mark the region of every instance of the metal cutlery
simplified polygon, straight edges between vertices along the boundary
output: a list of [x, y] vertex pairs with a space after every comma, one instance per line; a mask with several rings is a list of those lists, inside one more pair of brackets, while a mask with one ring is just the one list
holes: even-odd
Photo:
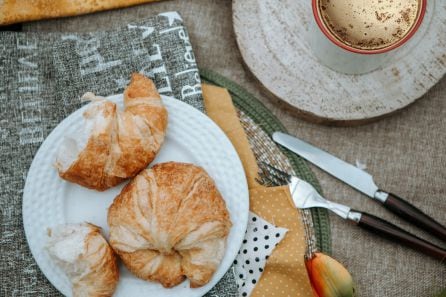
[[340, 180], [373, 199], [379, 202], [387, 209], [400, 217], [442, 240], [446, 242], [446, 227], [439, 223], [405, 200], [394, 194], [385, 191], [381, 189], [375, 184], [371, 175], [365, 171], [336, 157], [293, 136], [279, 132], [275, 132], [272, 137], [274, 141], [302, 157]]
[[265, 185], [288, 185], [290, 190], [291, 196], [295, 206], [302, 209], [316, 207], [320, 207], [328, 209], [344, 219], [348, 220], [354, 223], [358, 226], [366, 230], [375, 234], [411, 248], [442, 261], [446, 261], [446, 250], [426, 241], [398, 227], [387, 221], [367, 213], [354, 210], [347, 206], [330, 201], [324, 198], [316, 191], [314, 187], [307, 182], [274, 167], [266, 163], [262, 163], [261, 168], [263, 173], [259, 182]]

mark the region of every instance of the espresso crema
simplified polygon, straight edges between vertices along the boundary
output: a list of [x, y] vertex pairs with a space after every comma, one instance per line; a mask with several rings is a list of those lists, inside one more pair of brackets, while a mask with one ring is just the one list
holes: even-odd
[[366, 50], [377, 50], [386, 48], [396, 44], [408, 35], [416, 25], [420, 17], [423, 4], [423, 0], [318, 0], [318, 12], [328, 33], [340, 42], [355, 49]]

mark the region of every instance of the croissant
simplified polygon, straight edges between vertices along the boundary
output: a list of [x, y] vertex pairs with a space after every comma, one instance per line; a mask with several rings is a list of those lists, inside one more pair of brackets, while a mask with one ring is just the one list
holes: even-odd
[[112, 296], [118, 283], [119, 275], [117, 261], [114, 253], [100, 232], [100, 228], [94, 225], [86, 223], [80, 224], [71, 224], [61, 225], [49, 230], [49, 239], [47, 245], [47, 249], [50, 256], [58, 266], [62, 268], [72, 282], [73, 297], [101, 297]]
[[110, 227], [110, 244], [128, 269], [138, 277], [147, 280], [159, 282], [165, 287], [172, 287], [180, 283], [187, 277], [190, 281], [190, 287], [199, 287], [208, 283], [219, 265], [224, 255], [226, 241], [231, 225], [230, 219], [225, 203], [214, 182], [202, 168], [190, 164], [171, 162], [158, 164], [143, 171], [130, 182], [115, 199], [108, 211], [108, 223]]
[[114, 186], [126, 179], [134, 176], [148, 165], [155, 157], [163, 142], [167, 126], [167, 111], [163, 104], [155, 86], [151, 80], [140, 74], [133, 74], [129, 85], [124, 93], [124, 111], [118, 110], [116, 104], [100, 97], [96, 97], [90, 93], [85, 96], [92, 101], [83, 115], [84, 121], [84, 127], [74, 135], [66, 137], [58, 151], [55, 164], [61, 178], [89, 188], [101, 191]]

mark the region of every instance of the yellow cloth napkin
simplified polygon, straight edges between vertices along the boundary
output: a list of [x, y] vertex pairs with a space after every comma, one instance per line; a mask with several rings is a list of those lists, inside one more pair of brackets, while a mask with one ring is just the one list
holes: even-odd
[[4, 25], [28, 21], [38, 20], [50, 18], [62, 17], [78, 15], [117, 8], [130, 6], [143, 3], [158, 1], [156, 0], [4, 0], [0, 2], [0, 25]]
[[240, 123], [228, 91], [225, 89], [209, 85], [203, 85], [203, 93], [206, 112], [228, 136], [238, 153], [243, 164], [248, 182], [250, 198], [250, 210], [275, 225], [289, 229], [286, 236], [274, 250], [268, 260], [264, 271], [251, 296], [255, 297], [266, 296], [271, 297], [275, 296], [314, 297], [304, 262], [304, 257], [306, 245], [303, 225], [299, 211], [293, 206], [288, 187], [265, 187], [258, 184], [255, 179], [258, 171], [257, 164], [244, 131]]

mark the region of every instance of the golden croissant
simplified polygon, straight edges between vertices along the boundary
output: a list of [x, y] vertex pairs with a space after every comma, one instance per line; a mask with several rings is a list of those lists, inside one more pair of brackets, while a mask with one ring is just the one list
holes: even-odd
[[143, 171], [130, 182], [115, 199], [108, 212], [108, 223], [110, 227], [110, 245], [120, 257], [127, 268], [138, 277], [147, 280], [159, 282], [165, 287], [172, 287], [180, 283], [187, 277], [190, 281], [190, 287], [201, 287], [209, 282], [224, 256], [226, 241], [231, 225], [230, 219], [225, 203], [214, 182], [202, 168], [190, 164], [169, 162], [159, 164]]
[[156, 156], [164, 140], [167, 124], [167, 111], [163, 104], [154, 84], [150, 79], [140, 74], [133, 74], [129, 85], [124, 93], [124, 111], [119, 111], [115, 103], [93, 95], [87, 96], [92, 101], [83, 115], [84, 121], [84, 128], [72, 137], [67, 136], [59, 149], [55, 164], [62, 178], [86, 187], [102, 191], [114, 186], [126, 179], [134, 176], [147, 166]]
[[49, 237], [47, 245], [47, 249], [50, 256], [61, 269], [65, 272], [72, 283], [72, 288], [73, 296], [78, 297], [103, 297], [112, 296], [118, 283], [119, 273], [116, 257], [109, 245], [100, 233], [100, 228], [94, 225], [86, 223], [80, 224], [71, 224], [61, 225], [49, 231]]

